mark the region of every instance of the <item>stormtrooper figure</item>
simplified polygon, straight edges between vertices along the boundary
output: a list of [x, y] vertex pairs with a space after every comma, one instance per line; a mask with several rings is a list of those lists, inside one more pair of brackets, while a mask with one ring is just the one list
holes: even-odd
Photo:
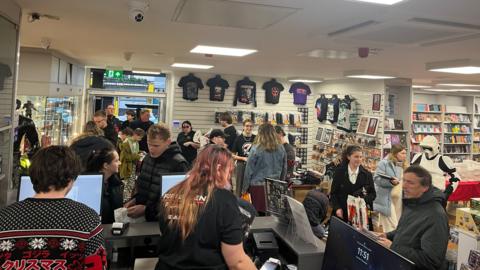
[[[424, 151], [416, 154], [413, 158], [411, 162], [412, 165], [420, 165], [432, 174], [432, 185], [445, 192], [447, 200], [450, 195], [457, 187], [460, 180], [453, 162], [450, 157], [441, 155], [440, 152], [440, 146], [437, 140], [434, 136], [429, 135], [424, 138], [420, 144], [420, 146]], [[449, 184], [445, 188], [445, 177], [448, 173], [449, 177]]]

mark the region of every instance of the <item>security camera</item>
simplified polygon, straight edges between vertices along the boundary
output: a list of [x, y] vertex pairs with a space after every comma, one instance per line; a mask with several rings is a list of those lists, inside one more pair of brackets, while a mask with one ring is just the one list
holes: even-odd
[[145, 13], [148, 9], [150, 5], [146, 2], [133, 0], [129, 2], [129, 16], [131, 20], [138, 23], [143, 21], [145, 17]]

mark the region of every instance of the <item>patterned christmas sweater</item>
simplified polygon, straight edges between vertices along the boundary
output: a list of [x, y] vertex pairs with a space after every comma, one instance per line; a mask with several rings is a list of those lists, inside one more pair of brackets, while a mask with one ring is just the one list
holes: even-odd
[[82, 204], [69, 199], [38, 199], [30, 198], [23, 201], [18, 202], [0, 210], [0, 269], [8, 270], [15, 269], [50, 269], [54, 270], [73, 269], [106, 269], [106, 255], [101, 223], [98, 214], [92, 209]]

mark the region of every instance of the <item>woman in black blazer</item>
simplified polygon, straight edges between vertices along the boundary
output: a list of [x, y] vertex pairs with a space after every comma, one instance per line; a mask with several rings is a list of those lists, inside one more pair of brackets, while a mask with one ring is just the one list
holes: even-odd
[[363, 198], [370, 210], [372, 208], [373, 202], [376, 196], [372, 174], [361, 165], [363, 158], [362, 148], [357, 145], [351, 145], [346, 148], [342, 154], [343, 159], [342, 162], [336, 170], [334, 174], [331, 190], [331, 201], [334, 214], [345, 221], [348, 221], [347, 210], [347, 197], [350, 195]]

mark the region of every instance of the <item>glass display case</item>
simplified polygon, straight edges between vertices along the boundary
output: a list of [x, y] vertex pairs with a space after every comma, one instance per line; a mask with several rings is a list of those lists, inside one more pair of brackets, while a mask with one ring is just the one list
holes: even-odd
[[34, 122], [41, 138], [41, 145], [46, 146], [54, 144], [57, 145], [65, 145], [76, 135], [73, 134], [75, 121], [75, 117], [80, 115], [79, 107], [81, 96], [59, 97], [31, 96], [18, 96], [22, 103], [19, 113], [27, 117], [31, 118]]

